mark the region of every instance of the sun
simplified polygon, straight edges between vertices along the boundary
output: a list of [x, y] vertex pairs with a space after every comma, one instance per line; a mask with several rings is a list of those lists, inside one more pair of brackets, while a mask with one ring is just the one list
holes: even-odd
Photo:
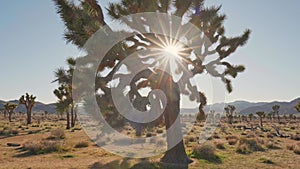
[[184, 50], [182, 46], [183, 45], [178, 44], [180, 43], [177, 43], [173, 44], [167, 44], [163, 46], [162, 45], [162, 50], [164, 53], [173, 57], [179, 57], [183, 51]]
[[178, 55], [180, 51], [180, 48], [176, 47], [178, 46], [172, 45], [167, 45], [169, 46], [165, 46], [163, 49], [164, 51], [170, 54], [174, 55]]

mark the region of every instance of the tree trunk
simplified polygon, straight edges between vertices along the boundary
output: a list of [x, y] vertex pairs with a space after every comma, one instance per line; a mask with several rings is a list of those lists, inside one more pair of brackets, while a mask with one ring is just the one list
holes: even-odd
[[[161, 162], [171, 164], [182, 169], [187, 169], [189, 164], [190, 160], [187, 156], [184, 146], [183, 141], [181, 128], [180, 115], [180, 95], [178, 85], [172, 82], [171, 77], [169, 77], [168, 79], [167, 77], [169, 83], [165, 83], [166, 87], [165, 85], [164, 91], [167, 97], [167, 103], [166, 108], [164, 112], [166, 129], [167, 129], [167, 142], [168, 150], [165, 154], [163, 158], [162, 157]], [[177, 140], [181, 140], [178, 144], [174, 143]], [[169, 146], [176, 144], [177, 145], [172, 148]]]
[[74, 127], [75, 126], [75, 122], [74, 111], [74, 107], [72, 103], [71, 105], [71, 127]]
[[263, 126], [263, 122], [261, 117], [260, 119], [260, 123], [261, 129]]
[[9, 120], [9, 122], [12, 122], [12, 112], [11, 111], [7, 113], [10, 115], [8, 116]]
[[278, 122], [279, 123], [280, 123], [280, 119], [279, 112], [277, 112]]
[[30, 124], [31, 124], [31, 110], [29, 109], [27, 109], [27, 125]]
[[70, 129], [70, 115], [69, 111], [65, 112], [67, 113], [67, 122], [66, 129]]

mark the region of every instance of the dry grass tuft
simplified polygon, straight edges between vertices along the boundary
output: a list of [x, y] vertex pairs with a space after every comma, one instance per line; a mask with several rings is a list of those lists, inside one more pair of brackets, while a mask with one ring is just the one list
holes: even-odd
[[50, 135], [47, 139], [51, 140], [60, 139], [65, 139], [65, 133], [63, 129], [55, 129], [51, 131]]
[[43, 140], [39, 142], [28, 142], [23, 145], [23, 149], [28, 151], [28, 153], [36, 155], [39, 154], [45, 154], [53, 152], [62, 152], [67, 150], [64, 147], [62, 142], [55, 141]]
[[80, 141], [82, 142], [79, 142], [73, 147], [77, 148], [81, 148], [88, 147], [89, 146], [88, 142]]

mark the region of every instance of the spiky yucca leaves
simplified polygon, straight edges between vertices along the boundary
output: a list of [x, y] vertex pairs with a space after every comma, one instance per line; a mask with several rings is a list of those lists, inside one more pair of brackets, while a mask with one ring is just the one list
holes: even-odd
[[66, 27], [65, 35], [65, 39], [69, 42], [70, 42], [81, 48], [90, 37], [92, 35], [102, 26], [106, 24], [104, 20], [103, 12], [101, 8], [98, 4], [96, 0], [82, 0], [80, 6], [77, 6], [73, 4], [73, 3], [67, 0], [54, 0], [55, 4], [57, 7], [57, 13], [59, 13]]
[[32, 109], [35, 103], [36, 96], [30, 95], [27, 93], [26, 94], [21, 96], [19, 100], [19, 103], [25, 105], [27, 112], [26, 111], [27, 115], [27, 124], [31, 124], [31, 121]]
[[5, 114], [6, 116], [6, 111], [8, 113], [9, 117], [9, 122], [13, 121], [12, 120], [12, 115], [14, 111], [17, 107], [17, 104], [15, 104], [7, 102], [8, 103], [4, 104], [4, 108]]
[[[58, 98], [58, 102], [56, 104], [56, 110], [59, 114], [63, 115], [62, 114], [66, 113], [67, 117], [67, 127], [65, 128], [69, 129], [75, 126], [76, 117], [76, 113], [74, 110], [73, 98], [72, 91], [73, 86], [72, 83], [73, 74], [75, 67], [76, 63], [75, 59], [69, 57], [66, 61], [68, 66], [68, 69], [61, 68], [57, 69], [54, 73], [56, 79], [52, 82], [58, 82], [59, 86], [58, 88], [53, 91], [54, 95]], [[70, 115], [71, 113], [71, 117], [70, 119]]]

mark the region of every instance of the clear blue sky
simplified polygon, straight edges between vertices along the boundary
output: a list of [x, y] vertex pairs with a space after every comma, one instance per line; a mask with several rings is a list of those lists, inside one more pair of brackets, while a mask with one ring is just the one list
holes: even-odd
[[[240, 35], [247, 27], [252, 30], [251, 38], [246, 46], [240, 49], [232, 56], [230, 60], [235, 63], [241, 63], [245, 65], [248, 70], [233, 81], [234, 91], [227, 97], [227, 101], [239, 100], [258, 101], [290, 100], [300, 96], [300, 82], [299, 73], [300, 57], [298, 51], [300, 47], [300, 21], [300, 1], [296, 0], [285, 1], [275, 0], [256, 0], [248, 1], [226, 0], [207, 0], [207, 5], [223, 5], [222, 10], [228, 17], [225, 24], [228, 35]], [[1, 39], [0, 52], [1, 50], [0, 73], [1, 80], [0, 89], [0, 99], [5, 100], [16, 99], [26, 92], [34, 93], [39, 100], [47, 103], [57, 101], [52, 92], [57, 85], [50, 82], [54, 79], [53, 72], [56, 68], [65, 65], [65, 59], [70, 56], [78, 56], [79, 53], [75, 47], [71, 45], [66, 45], [63, 36], [64, 26], [56, 12], [53, 2], [49, 0], [35, 0], [17, 1], [3, 0], [0, 4], [0, 35]], [[101, 0], [102, 7], [107, 5], [107, 0]]]

